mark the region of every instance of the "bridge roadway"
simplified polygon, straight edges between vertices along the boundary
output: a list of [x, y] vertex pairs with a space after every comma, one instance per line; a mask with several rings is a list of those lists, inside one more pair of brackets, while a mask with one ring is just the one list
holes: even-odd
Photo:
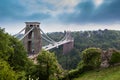
[[[42, 49], [47, 50], [54, 49], [52, 48], [57, 48], [61, 45], [65, 44], [66, 43], [73, 42], [75, 40], [66, 40], [62, 41], [56, 42], [55, 43], [47, 45], [48, 46], [43, 46]], [[36, 55], [29, 55], [28, 58], [32, 59], [36, 58], [39, 54], [34, 54]]]
[[41, 48], [45, 49], [43, 50], [49, 50], [55, 48], [59, 48], [57, 47], [66, 43], [72, 42], [74, 40], [63, 40], [65, 41], [56, 42], [52, 44], [50, 44]]

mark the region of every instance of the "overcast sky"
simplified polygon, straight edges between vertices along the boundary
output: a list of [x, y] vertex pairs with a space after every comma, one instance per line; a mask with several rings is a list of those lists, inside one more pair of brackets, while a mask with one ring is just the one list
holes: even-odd
[[25, 23], [23, 22], [36, 21], [41, 23], [41, 30], [42, 28], [45, 32], [60, 31], [69, 30], [76, 31], [85, 30], [89, 30], [106, 29], [104, 28], [111, 29], [120, 30], [120, 0], [0, 0], [0, 27], [5, 28], [8, 33], [13, 34], [19, 32], [21, 29], [25, 27]]

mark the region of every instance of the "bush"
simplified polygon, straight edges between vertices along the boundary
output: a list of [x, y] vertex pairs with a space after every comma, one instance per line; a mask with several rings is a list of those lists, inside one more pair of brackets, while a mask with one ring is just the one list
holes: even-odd
[[100, 66], [101, 60], [101, 55], [100, 57], [101, 53], [101, 50], [97, 48], [89, 48], [85, 50], [84, 50], [81, 55], [82, 56], [81, 59], [82, 59], [78, 65], [77, 69], [69, 71], [68, 76], [67, 74], [66, 79], [69, 78], [70, 80], [74, 78], [80, 76], [78, 75], [86, 71], [91, 70]]
[[78, 72], [79, 74], [79, 70], [78, 69], [74, 69], [74, 70], [69, 71], [68, 75], [69, 73], [68, 77], [69, 75], [70, 80], [71, 79], [79, 76]]
[[96, 68], [100, 66], [101, 61], [100, 57], [101, 58], [100, 54], [101, 56], [101, 49], [97, 48], [89, 48], [87, 49], [82, 52], [82, 57], [83, 63], [87, 68], [87, 66], [91, 69], [92, 68]]
[[112, 54], [111, 58], [109, 62], [111, 64], [120, 63], [120, 52], [116, 51], [115, 50]]

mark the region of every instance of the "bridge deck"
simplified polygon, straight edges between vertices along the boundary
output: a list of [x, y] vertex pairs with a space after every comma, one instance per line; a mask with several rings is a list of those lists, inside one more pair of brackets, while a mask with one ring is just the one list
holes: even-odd
[[73, 40], [66, 40], [58, 42], [57, 42], [53, 44], [50, 44], [41, 48], [45, 49], [43, 50], [49, 50], [54, 48], [58, 48], [57, 47], [66, 43], [73, 42]]
[[[49, 50], [54, 48], [58, 48], [57, 47], [66, 43], [73, 42], [75, 40], [65, 40], [63, 41], [57, 42], [53, 44], [50, 44], [46, 46], [41, 47], [45, 50]], [[36, 58], [39, 54], [35, 54], [33, 55], [29, 55], [28, 58], [32, 59]]]

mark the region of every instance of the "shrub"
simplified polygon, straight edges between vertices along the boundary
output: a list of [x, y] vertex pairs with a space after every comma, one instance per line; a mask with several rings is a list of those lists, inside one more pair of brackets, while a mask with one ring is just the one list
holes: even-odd
[[120, 52], [116, 51], [115, 50], [112, 54], [111, 58], [109, 62], [111, 64], [120, 63]]
[[70, 80], [72, 80], [70, 79], [80, 76], [78, 75], [86, 71], [91, 70], [100, 66], [101, 61], [100, 57], [101, 58], [100, 54], [101, 56], [101, 50], [97, 48], [89, 48], [83, 51], [81, 57], [82, 55], [81, 59], [82, 59], [78, 65], [78, 67], [74, 70], [69, 71], [68, 76], [67, 74], [66, 78], [69, 78]]
[[78, 69], [74, 69], [74, 70], [69, 71], [69, 77], [70, 79], [80, 76], [78, 75], [79, 71]]
[[100, 66], [101, 61], [100, 57], [101, 59], [100, 54], [101, 56], [101, 50], [98, 48], [89, 48], [85, 50], [82, 52], [82, 57], [83, 63], [85, 66], [91, 68], [89, 69], [93, 68], [96, 68]]

